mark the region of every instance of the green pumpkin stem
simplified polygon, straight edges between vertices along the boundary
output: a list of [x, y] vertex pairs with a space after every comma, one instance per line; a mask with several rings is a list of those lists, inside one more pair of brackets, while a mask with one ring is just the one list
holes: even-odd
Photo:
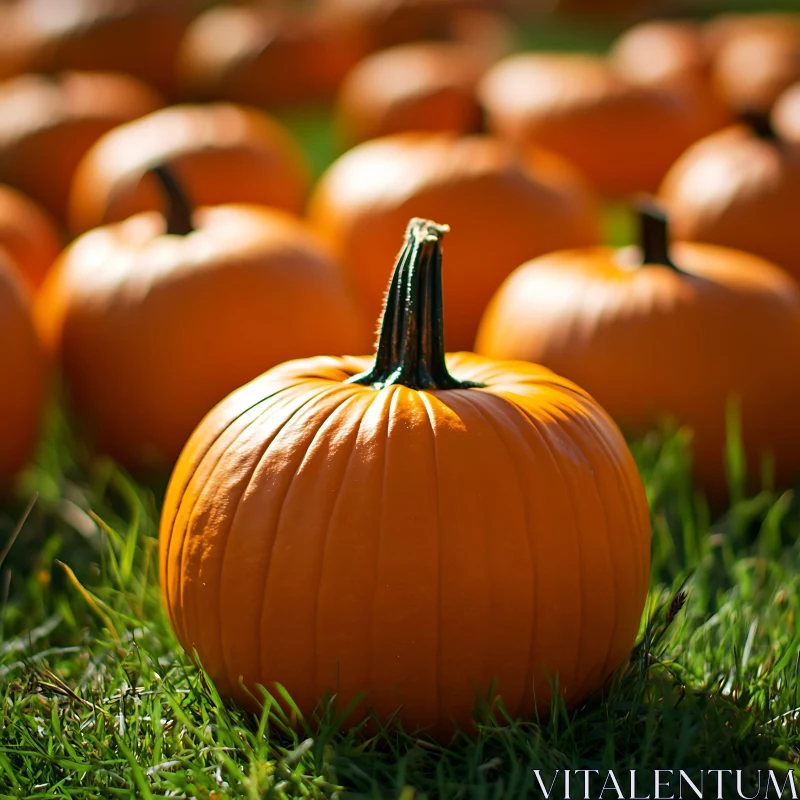
[[350, 383], [372, 386], [377, 389], [396, 384], [419, 390], [444, 390], [475, 387], [480, 384], [458, 381], [449, 374], [445, 360], [443, 318], [441, 238], [450, 228], [427, 220], [414, 218], [408, 225], [404, 244], [397, 261], [385, 302], [374, 364], [371, 369], [350, 379]]
[[661, 265], [669, 267], [676, 271], [681, 271], [673, 261], [670, 254], [670, 239], [668, 217], [658, 206], [651, 202], [639, 202], [638, 209], [640, 232], [640, 241], [643, 265]]
[[193, 207], [186, 192], [171, 170], [163, 166], [155, 166], [150, 171], [155, 175], [161, 187], [165, 202], [164, 215], [167, 222], [166, 234], [184, 236], [195, 231], [192, 221]]

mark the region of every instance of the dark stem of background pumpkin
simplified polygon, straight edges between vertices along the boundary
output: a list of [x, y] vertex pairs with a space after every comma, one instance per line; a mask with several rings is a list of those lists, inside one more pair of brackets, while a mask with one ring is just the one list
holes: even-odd
[[758, 138], [768, 141], [778, 141], [778, 136], [772, 125], [769, 112], [756, 109], [747, 109], [739, 112], [738, 116], [741, 122], [748, 126]]
[[430, 221], [414, 218], [408, 225], [404, 244], [397, 261], [385, 302], [375, 361], [371, 369], [352, 378], [347, 382], [371, 386], [377, 390], [392, 385], [402, 385], [412, 389], [443, 390], [475, 387], [481, 384], [458, 381], [448, 372], [445, 359], [443, 320], [441, 237], [450, 229]]
[[157, 179], [160, 185], [164, 199], [164, 215], [167, 223], [166, 234], [184, 236], [195, 231], [192, 221], [193, 207], [186, 192], [171, 170], [163, 166], [156, 166], [150, 170]]
[[639, 218], [640, 234], [640, 243], [643, 265], [663, 265], [679, 272], [681, 271], [673, 261], [670, 254], [670, 240], [668, 220], [666, 213], [653, 203], [639, 202], [637, 209]]

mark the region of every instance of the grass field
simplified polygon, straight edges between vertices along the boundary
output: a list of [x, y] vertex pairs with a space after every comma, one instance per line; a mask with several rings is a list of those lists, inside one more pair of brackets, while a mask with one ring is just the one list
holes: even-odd
[[[547, 720], [509, 721], [501, 712], [475, 736], [461, 735], [445, 748], [391, 725], [376, 735], [357, 730], [342, 734], [327, 707], [293, 731], [275, 707], [256, 720], [226, 706], [177, 645], [162, 608], [157, 577], [157, 524], [165, 479], [139, 486], [109, 461], [94, 456], [76, 439], [60, 404], [53, 404], [40, 450], [14, 498], [0, 512], [0, 798], [227, 797], [514, 798], [539, 795], [533, 770], [590, 768], [624, 770], [727, 768], [746, 770], [746, 782], [760, 769], [789, 770], [800, 760], [800, 504], [793, 493], [765, 489], [748, 497], [732, 414], [729, 470], [734, 502], [723, 514], [713, 516], [690, 483], [689, 433], [669, 427], [631, 444], [645, 480], [653, 521], [653, 563], [650, 595], [637, 648], [606, 692], [570, 714], [556, 704]], [[320, 170], [335, 152], [329, 123], [314, 113], [292, 118]], [[609, 238], [621, 244], [631, 234], [627, 218], [617, 211], [610, 216]]]

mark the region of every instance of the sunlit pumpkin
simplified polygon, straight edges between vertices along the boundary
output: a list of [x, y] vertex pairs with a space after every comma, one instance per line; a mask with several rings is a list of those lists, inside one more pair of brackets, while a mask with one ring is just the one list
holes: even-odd
[[112, 128], [153, 111], [161, 105], [161, 99], [137, 79], [122, 75], [107, 73], [67, 72], [55, 76], [25, 75], [0, 83], [0, 182], [12, 185], [39, 202], [60, 222], [65, 220], [69, 189], [75, 168], [86, 152], [97, 139]]
[[30, 295], [20, 276], [5, 254], [0, 251], [0, 374], [3, 388], [0, 392], [0, 494], [8, 490], [18, 472], [32, 456], [38, 437], [44, 402], [46, 375], [46, 359], [35, 329], [31, 309]]
[[800, 80], [800, 25], [786, 25], [781, 27], [758, 29], [740, 33], [722, 46], [714, 61], [714, 83], [719, 93], [735, 111], [757, 111], [768, 113], [779, 95], [792, 84]]
[[258, 686], [283, 685], [307, 718], [325, 693], [334, 693], [340, 710], [365, 693], [344, 727], [355, 724], [370, 707], [385, 721], [395, 712], [409, 733], [419, 727], [445, 739], [456, 724], [470, 726], [476, 697], [486, 699], [492, 685], [511, 715], [547, 714], [554, 684], [570, 708], [598, 689], [628, 654], [637, 632], [649, 581], [650, 531], [647, 504], [637, 469], [616, 426], [590, 396], [545, 368], [520, 362], [498, 362], [465, 352], [445, 356], [442, 327], [441, 226], [414, 219], [392, 280], [375, 357], [312, 358], [280, 365], [231, 395], [205, 418], [184, 449], [170, 481], [160, 525], [160, 577], [169, 620], [186, 652], [196, 654], [222, 694], [252, 708], [261, 697]]
[[468, 48], [457, 44], [424, 42], [397, 46], [377, 53], [361, 61], [349, 74], [342, 85], [338, 100], [337, 114], [341, 137], [349, 144], [407, 131], [447, 131], [470, 133], [479, 131], [482, 124], [482, 113], [476, 97], [476, 85], [484, 65]]
[[145, 212], [120, 223], [94, 229], [73, 242], [57, 262], [40, 292], [36, 315], [45, 340], [60, 362], [73, 408], [98, 449], [109, 453], [133, 471], [171, 466], [190, 433], [206, 412], [229, 392], [279, 362], [319, 352], [360, 352], [371, 335], [357, 313], [331, 257], [300, 221], [285, 212], [252, 205], [225, 205], [192, 210], [178, 185], [168, 173], [158, 170], [167, 191], [168, 213]]
[[476, 349], [488, 357], [531, 360], [547, 366], [584, 386], [626, 430], [640, 434], [655, 425], [662, 416], [671, 416], [692, 429], [695, 476], [715, 502], [726, 495], [726, 413], [730, 399], [738, 398], [745, 448], [750, 460], [750, 477], [758, 479], [763, 456], [774, 457], [778, 481], [787, 485], [800, 476], [800, 425], [795, 423], [797, 398], [800, 394], [800, 292], [786, 272], [754, 255], [714, 245], [678, 242], [669, 247], [665, 219], [644, 213], [642, 247], [615, 250], [605, 247], [559, 252], [532, 261], [514, 271], [492, 300], [482, 322]]
[[780, 95], [772, 110], [770, 123], [781, 139], [795, 143], [800, 144], [800, 82], [796, 82]]
[[197, 205], [216, 205], [233, 202], [253, 203], [276, 207], [297, 214], [302, 212], [310, 185], [310, 171], [302, 151], [290, 133], [278, 121], [255, 109], [229, 104], [172, 106], [118, 127], [106, 134], [90, 149], [76, 170], [70, 196], [70, 224], [73, 231], [79, 233], [110, 222], [120, 221], [141, 211], [160, 209], [161, 198], [156, 179], [147, 172], [154, 165], [168, 163]]
[[15, 10], [19, 25], [35, 40], [31, 64], [37, 71], [56, 72], [70, 70], [113, 71], [135, 76], [168, 95], [174, 89], [174, 60], [179, 43], [191, 16], [192, 0], [18, 0]]
[[[599, 242], [599, 215], [596, 201], [579, 176], [566, 163], [542, 153], [526, 169], [501, 142], [486, 136], [461, 137], [445, 134], [403, 134], [374, 140], [355, 147], [339, 159], [325, 172], [311, 197], [308, 213], [310, 222], [337, 253], [368, 316], [378, 316], [385, 291], [385, 272], [381, 265], [390, 262], [410, 216], [449, 220], [454, 229], [446, 245], [452, 272], [445, 277], [448, 349], [471, 349], [480, 317], [489, 298], [505, 277], [524, 260], [557, 248], [587, 245]], [[485, 247], [487, 241], [494, 242], [490, 254]]]
[[714, 58], [729, 44], [741, 35], [747, 35], [754, 32], [762, 32], [785, 31], [788, 27], [800, 31], [800, 14], [789, 12], [769, 11], [757, 13], [726, 12], [715, 15], [703, 24], [703, 36], [707, 47]]
[[676, 238], [719, 244], [755, 253], [784, 267], [800, 279], [800, 250], [797, 237], [797, 222], [800, 205], [800, 144], [783, 141], [765, 118], [754, 116], [749, 123], [731, 127], [698, 142], [677, 161], [664, 180], [659, 194], [670, 212]]
[[5, 3], [0, 3], [0, 28], [3, 32], [0, 42], [0, 80], [4, 80], [26, 72], [31, 68], [37, 50], [37, 37], [36, 32], [20, 12], [19, 4]]
[[526, 53], [503, 59], [484, 76], [480, 88], [480, 97], [487, 112], [490, 129], [520, 149], [532, 146], [546, 148], [571, 161], [605, 196], [618, 197], [645, 191], [654, 191], [674, 160], [693, 142], [710, 131], [698, 106], [703, 101], [692, 93], [670, 88], [636, 85], [617, 74], [606, 59], [595, 56], [578, 54]]
[[0, 249], [10, 256], [13, 265], [30, 289], [34, 290], [40, 285], [49, 269], [62, 249], [61, 237], [54, 223], [47, 213], [33, 201], [11, 187], [0, 185]]
[[183, 97], [195, 100], [226, 100], [269, 109], [291, 107], [330, 101], [347, 73], [369, 50], [360, 29], [336, 16], [302, 8], [239, 7], [223, 5], [209, 9], [197, 16], [187, 31], [178, 54], [177, 69]]

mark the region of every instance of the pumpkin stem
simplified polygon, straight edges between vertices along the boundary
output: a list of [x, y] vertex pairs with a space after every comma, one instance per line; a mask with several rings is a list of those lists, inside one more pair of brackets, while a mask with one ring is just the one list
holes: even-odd
[[385, 302], [374, 364], [367, 372], [354, 376], [349, 382], [381, 389], [394, 383], [414, 389], [443, 390], [474, 387], [481, 385], [457, 380], [448, 373], [445, 361], [443, 319], [441, 238], [450, 228], [427, 220], [413, 218], [407, 227], [404, 244], [397, 260]]
[[192, 221], [193, 207], [185, 190], [171, 170], [162, 165], [154, 167], [150, 170], [159, 181], [164, 198], [165, 205], [164, 214], [167, 224], [166, 234], [184, 236], [195, 231]]
[[752, 130], [757, 137], [764, 140], [773, 141], [778, 139], [777, 134], [772, 125], [769, 112], [756, 109], [749, 109], [740, 112], [738, 116], [740, 120]]
[[666, 266], [680, 272], [679, 267], [672, 261], [670, 253], [670, 242], [668, 218], [665, 212], [652, 202], [648, 201], [640, 201], [637, 208], [639, 217], [642, 264], [654, 264]]

